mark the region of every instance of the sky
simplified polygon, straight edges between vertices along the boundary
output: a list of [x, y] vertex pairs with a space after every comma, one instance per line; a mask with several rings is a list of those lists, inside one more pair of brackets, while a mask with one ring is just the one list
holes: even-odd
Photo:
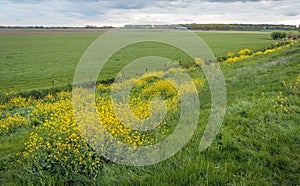
[[0, 7], [0, 25], [6, 25], [11, 26], [15, 25], [24, 26], [83, 26], [87, 25], [106, 26], [123, 26], [127, 24], [173, 24], [196, 23], [240, 23], [263, 24], [285, 24], [300, 25], [300, 0], [73, 0], [1, 0]]

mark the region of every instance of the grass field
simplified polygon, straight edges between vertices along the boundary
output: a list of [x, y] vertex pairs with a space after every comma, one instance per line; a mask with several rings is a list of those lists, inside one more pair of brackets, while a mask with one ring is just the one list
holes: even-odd
[[[94, 33], [77, 33], [69, 34], [64, 33], [60, 34], [0, 34], [0, 63], [1, 67], [0, 76], [0, 93], [14, 92], [19, 92], [24, 90], [42, 88], [48, 88], [52, 86], [52, 80], [54, 80], [55, 86], [64, 86], [72, 82], [76, 67], [82, 55], [87, 48], [100, 34]], [[271, 38], [268, 32], [264, 33], [260, 32], [256, 33], [226, 32], [196, 32], [202, 38], [216, 55], [216, 57], [223, 57], [230, 51], [236, 52], [241, 49], [248, 48], [255, 50], [265, 47], [274, 42]], [[152, 44], [151, 48], [157, 52], [159, 48], [163, 52], [164, 50]], [[122, 60], [130, 60], [127, 55], [121, 55]], [[174, 53], [173, 59], [180, 58], [177, 53]], [[134, 50], [138, 49], [142, 50], [143, 46], [134, 48]], [[114, 60], [120, 60], [117, 55]], [[107, 77], [105, 74], [103, 78]]]
[[[15, 97], [0, 105], [0, 184], [7, 185], [300, 185], [300, 179], [300, 96], [300, 43], [294, 45], [229, 63], [225, 62], [220, 63], [226, 83], [227, 95], [227, 105], [226, 114], [220, 131], [210, 147], [202, 152], [198, 151], [200, 141], [207, 122], [211, 107], [211, 95], [210, 90], [201, 70], [192, 66], [185, 70], [192, 77], [196, 77], [203, 81], [199, 89], [200, 93], [201, 112], [196, 130], [186, 146], [168, 160], [150, 166], [138, 167], [120, 165], [97, 157], [86, 145], [76, 129], [72, 112], [70, 92], [58, 92], [53, 95], [49, 95], [38, 101], [34, 99]], [[11, 50], [6, 49], [5, 56], [12, 56], [10, 63], [1, 72], [1, 81], [6, 78], [7, 84], [2, 85], [4, 93], [8, 87], [13, 91], [21, 91], [27, 89], [49, 87], [50, 82], [54, 75], [58, 75], [61, 79], [70, 78], [58, 85], [63, 85], [72, 81], [72, 74], [80, 57], [79, 51], [83, 51], [98, 35], [94, 34], [80, 34], [62, 35], [11, 35], [11, 40], [26, 38], [32, 42], [31, 37], [40, 37], [38, 43], [42, 43], [41, 38], [48, 37], [53, 39], [51, 45], [47, 42], [48, 50], [52, 49], [53, 53], [46, 52], [47, 56], [40, 53], [35, 53], [35, 49], [41, 51], [41, 47], [28, 48], [26, 53], [22, 52], [24, 48], [19, 46], [19, 52], [28, 57], [26, 61], [32, 65], [38, 63], [30, 60], [29, 52], [37, 54], [46, 61], [58, 56], [60, 60], [65, 60], [64, 69], [49, 64], [48, 69], [41, 66], [35, 68], [49, 70], [52, 74], [48, 75], [43, 73], [35, 77], [32, 70], [28, 70], [28, 75], [36, 84], [32, 87], [29, 82], [11, 88], [17, 81], [12, 77], [8, 76], [15, 60], [11, 51], [18, 51], [13, 46]], [[230, 51], [237, 52], [241, 49], [248, 48], [256, 50], [266, 47], [273, 42], [267, 33], [232, 33], [198, 32], [218, 56], [226, 55]], [[131, 48], [126, 48], [111, 59], [111, 63], [118, 62], [114, 69], [104, 77], [108, 78], [118, 71], [119, 65], [134, 58], [132, 51], [147, 47], [149, 53], [162, 52], [166, 49], [174, 50], [164, 46], [158, 47], [152, 43], [142, 43]], [[105, 98], [109, 92], [108, 85], [99, 85], [97, 92], [101, 98]], [[176, 119], [176, 112], [170, 115], [171, 127], [167, 124], [164, 129], [172, 131], [173, 123]], [[170, 103], [172, 109], [175, 94], [163, 94]], [[182, 54], [176, 52], [173, 56], [174, 61], [178, 58], [188, 61]], [[20, 68], [15, 69], [14, 74], [18, 74], [22, 68], [26, 72], [23, 62], [19, 62]], [[136, 90], [152, 91], [150, 87], [141, 85]], [[64, 57], [67, 51], [76, 48], [78, 52], [68, 54], [69, 58]], [[66, 42], [57, 48], [57, 43], [62, 37]], [[66, 75], [61, 77], [56, 71], [66, 71]], [[98, 103], [107, 107], [110, 102], [103, 102]], [[101, 162], [99, 167], [93, 164], [96, 160]], [[113, 123], [115, 117], [111, 116], [108, 121]], [[6, 47], [11, 42], [7, 36], [6, 43]], [[161, 82], [152, 85], [159, 88]], [[95, 174], [89, 175], [91, 168]], [[143, 142], [147, 142], [148, 138], [143, 138]], [[163, 86], [169, 91], [168, 85]], [[81, 145], [79, 152], [77, 144]], [[142, 55], [147, 54], [141, 50]], [[74, 42], [79, 44], [75, 47]], [[1, 39], [6, 37], [0, 35]]]
[[229, 51], [235, 52], [241, 49], [248, 48], [252, 49], [253, 50], [258, 50], [269, 45], [275, 41], [270, 38], [270, 33], [268, 32], [196, 32], [196, 34], [202, 38], [208, 45], [215, 54], [217, 58], [220, 57], [226, 56]]
[[11, 34], [0, 35], [1, 46], [0, 57], [1, 68], [0, 77], [1, 85], [0, 90], [2, 93], [8, 91], [8, 89], [13, 92], [29, 89], [33, 89], [51, 86], [51, 81], [54, 80], [57, 85], [65, 85], [71, 82], [78, 62], [86, 48], [100, 35], [98, 34]]

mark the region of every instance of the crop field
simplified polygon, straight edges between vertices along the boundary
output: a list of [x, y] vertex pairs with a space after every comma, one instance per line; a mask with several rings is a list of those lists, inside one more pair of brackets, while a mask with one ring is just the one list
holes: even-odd
[[[300, 45], [298, 41], [273, 41], [268, 32], [196, 32], [208, 45], [214, 53], [222, 70], [226, 85], [226, 112], [220, 130], [210, 146], [199, 153], [199, 145], [209, 118], [213, 100], [209, 83], [200, 67], [206, 65], [202, 59], [189, 57], [184, 53], [167, 45], [150, 42], [138, 43], [124, 48], [112, 56], [104, 67], [104, 73], [97, 79], [104, 80], [113, 79], [123, 66], [138, 57], [156, 55], [167, 56], [174, 61], [180, 61], [183, 67], [171, 66], [162, 71], [150, 72], [146, 71], [140, 80], [129, 78], [112, 84], [101, 80], [95, 87], [95, 97], [87, 92], [91, 90], [89, 86], [75, 87], [71, 90], [65, 86], [72, 83], [75, 71], [81, 57], [87, 48], [102, 33], [86, 33], [0, 34], [0, 83], [1, 102], [0, 107], [0, 185], [7, 185], [300, 185]], [[132, 153], [140, 146], [154, 145], [176, 132], [178, 121], [185, 106], [193, 103], [184, 103], [179, 95], [183, 93], [190, 97], [196, 94], [199, 101], [200, 113], [195, 130], [183, 148], [166, 160], [146, 166], [134, 166], [119, 164], [97, 153], [93, 147], [100, 151], [112, 150], [120, 160], [127, 159], [126, 155], [112, 139], [116, 139], [130, 146]], [[137, 130], [125, 125], [134, 121], [123, 109], [128, 105], [120, 101], [115, 108], [111, 93], [123, 86], [128, 87], [134, 81], [134, 85], [127, 98], [129, 109], [138, 120], [143, 120], [166, 111], [163, 119], [159, 121], [151, 121], [149, 126], [154, 130]], [[171, 83], [165, 79], [156, 77], [175, 77], [184, 72], [192, 78], [194, 86], [184, 83]], [[87, 137], [93, 132], [102, 134], [104, 129], [114, 138], [105, 138], [100, 135], [92, 139]], [[86, 100], [94, 100], [96, 108], [93, 113], [88, 109]], [[183, 133], [190, 129], [191, 121], [187, 119], [182, 128]], [[80, 116], [74, 110], [74, 99], [79, 100]], [[99, 127], [93, 116], [94, 112], [101, 120], [103, 127]], [[192, 119], [195, 111], [189, 110], [186, 117]], [[163, 100], [164, 105], [158, 104]], [[98, 144], [105, 141], [104, 145]], [[216, 62], [209, 64], [214, 66]]]

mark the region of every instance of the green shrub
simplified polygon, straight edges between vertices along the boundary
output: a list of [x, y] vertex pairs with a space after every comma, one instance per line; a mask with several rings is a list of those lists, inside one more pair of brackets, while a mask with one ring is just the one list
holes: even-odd
[[287, 33], [282, 31], [276, 31], [271, 33], [271, 37], [275, 40], [279, 39], [283, 39], [287, 37]]

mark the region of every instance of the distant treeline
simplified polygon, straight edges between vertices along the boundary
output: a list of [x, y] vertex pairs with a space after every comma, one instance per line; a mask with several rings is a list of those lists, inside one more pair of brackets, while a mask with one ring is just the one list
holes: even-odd
[[198, 24], [195, 23], [191, 24], [182, 24], [162, 25], [126, 25], [123, 27], [130, 29], [181, 29], [202, 30], [222, 30], [227, 31], [225, 30], [245, 31], [252, 31], [273, 30], [296, 30], [298, 26], [294, 25], [281, 25], [261, 24]]
[[227, 30], [246, 31], [252, 31], [271, 30], [296, 30], [298, 26], [294, 25], [281, 25], [263, 24], [184, 24], [182, 25], [181, 25], [193, 30]]

